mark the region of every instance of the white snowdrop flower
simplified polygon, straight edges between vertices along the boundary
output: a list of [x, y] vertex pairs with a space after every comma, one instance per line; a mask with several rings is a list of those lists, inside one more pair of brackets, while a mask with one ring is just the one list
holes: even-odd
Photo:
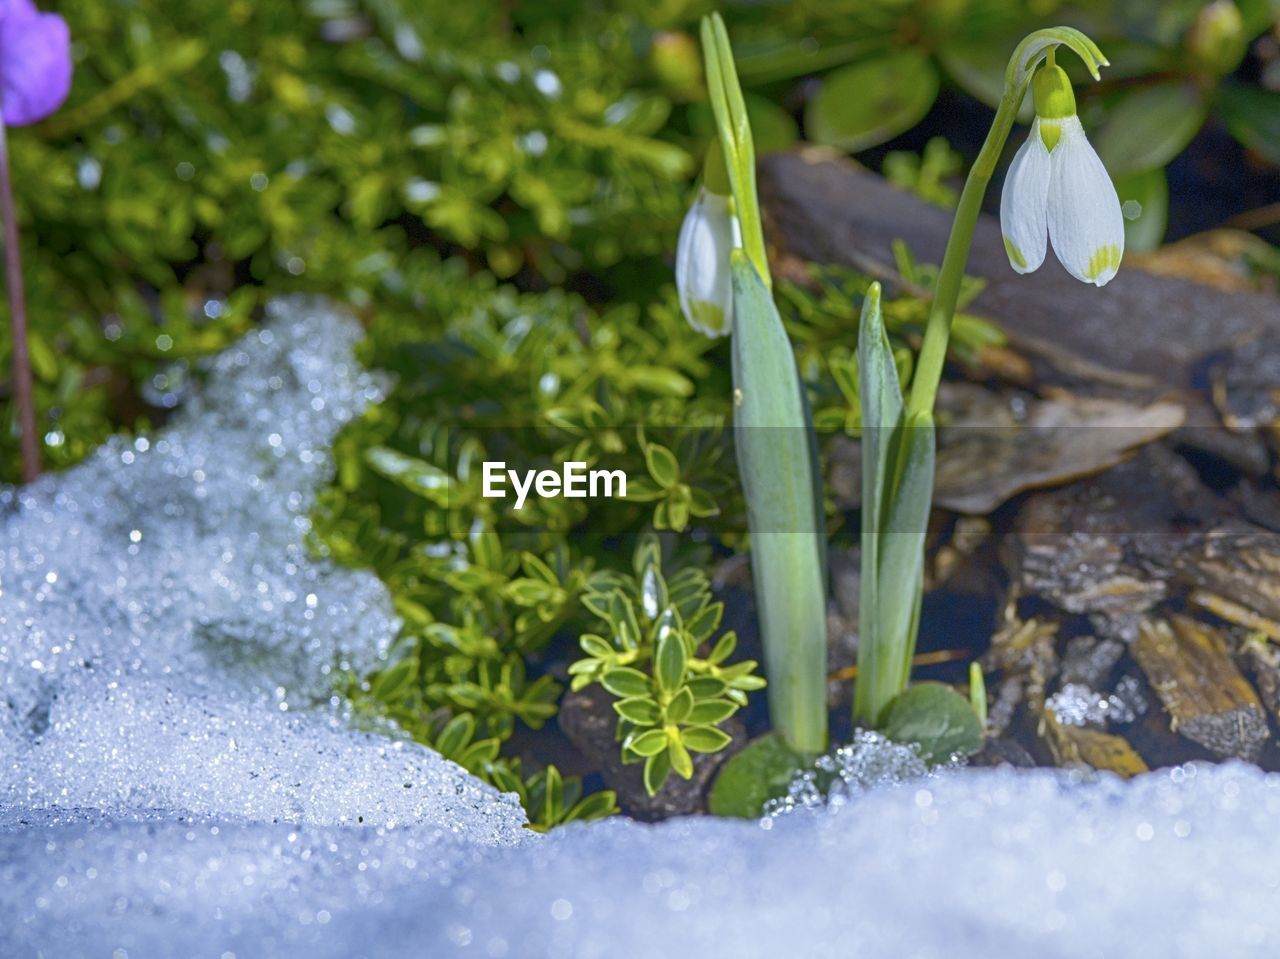
[[1124, 221], [1116, 190], [1100, 158], [1088, 141], [1076, 112], [1074, 95], [1066, 72], [1051, 62], [1037, 73], [1032, 83], [1036, 114], [1028, 139], [1018, 151], [1008, 171], [1001, 200], [1001, 224], [1005, 247], [1013, 269], [1021, 274], [1035, 271], [1045, 259], [1047, 236], [1061, 264], [1077, 279], [1101, 287], [1117, 273], [1124, 249]]
[[680, 307], [690, 325], [707, 337], [726, 336], [731, 331], [733, 301], [730, 262], [731, 251], [741, 244], [739, 223], [731, 211], [729, 198], [703, 186], [683, 221], [676, 249], [675, 276]]

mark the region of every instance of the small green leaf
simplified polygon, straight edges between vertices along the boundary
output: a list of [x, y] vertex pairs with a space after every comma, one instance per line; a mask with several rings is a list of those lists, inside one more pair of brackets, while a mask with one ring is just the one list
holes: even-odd
[[692, 758], [688, 750], [684, 745], [679, 735], [669, 735], [668, 740], [668, 755], [672, 769], [679, 775], [686, 780], [691, 778], [694, 770]]
[[525, 578], [514, 580], [508, 583], [506, 593], [509, 599], [517, 605], [524, 607], [536, 606], [546, 601], [554, 595], [554, 588], [538, 580]]
[[[689, 510], [687, 498], [673, 495], [666, 501], [666, 527], [677, 532], [683, 531], [688, 526]], [[687, 491], [688, 487], [681, 487]]]
[[1164, 166], [1185, 149], [1204, 122], [1208, 106], [1194, 85], [1180, 81], [1169, 81], [1118, 95], [1111, 103], [1106, 121], [1097, 132], [1095, 142], [1099, 155], [1113, 177], [1160, 168]]
[[[998, 106], [1004, 92], [1009, 51], [1016, 47], [1023, 34], [1016, 19], [1008, 25], [994, 25], [996, 30], [964, 31], [948, 37], [947, 42], [940, 44], [936, 51], [939, 60], [949, 79], [975, 98], [993, 108]], [[1017, 114], [1018, 123], [1030, 124], [1035, 116], [1032, 97], [1026, 95]]]
[[384, 447], [373, 447], [365, 451], [365, 461], [375, 472], [397, 483], [411, 492], [441, 506], [447, 506], [451, 481], [447, 473], [429, 463]]
[[548, 766], [545, 773], [544, 820], [549, 824], [553, 824], [558, 820], [563, 807], [563, 784], [561, 776], [556, 766]]
[[681, 737], [683, 743], [689, 750], [706, 753], [713, 753], [722, 749], [731, 742], [731, 737], [721, 729], [707, 725], [695, 725], [682, 730]]
[[927, 681], [911, 687], [894, 699], [887, 709], [883, 733], [897, 742], [918, 744], [921, 756], [929, 763], [948, 762], [954, 754], [971, 755], [982, 747], [982, 730], [978, 719], [968, 701], [948, 685]]
[[667, 448], [655, 443], [650, 443], [645, 448], [645, 457], [648, 470], [655, 481], [665, 489], [671, 489], [679, 480], [679, 465], [674, 455]]
[[721, 695], [727, 688], [726, 682], [716, 677], [695, 677], [688, 682], [688, 687], [697, 700], [709, 699]]
[[661, 713], [657, 703], [650, 699], [643, 697], [637, 697], [619, 700], [613, 703], [613, 708], [621, 717], [639, 725], [648, 726], [658, 723], [661, 719]]
[[683, 639], [677, 630], [669, 630], [662, 633], [658, 641], [655, 663], [655, 675], [661, 688], [668, 693], [679, 688], [684, 679], [686, 667], [687, 655]]
[[[687, 623], [687, 629], [697, 644], [706, 640], [720, 624], [724, 609], [724, 604], [718, 602], [708, 604], [692, 616]], [[719, 642], [723, 643], [723, 639]]]
[[676, 371], [669, 368], [649, 365], [643, 365], [625, 369], [625, 379], [628, 384], [661, 395], [680, 397], [690, 396], [694, 391], [694, 385], [688, 378]]
[[1232, 136], [1248, 149], [1253, 150], [1274, 164], [1280, 165], [1280, 92], [1264, 89], [1254, 86], [1231, 83], [1223, 86], [1218, 93], [1218, 101], [1224, 121]]
[[649, 795], [653, 796], [659, 791], [669, 775], [671, 768], [671, 764], [668, 751], [665, 747], [666, 741], [665, 734], [662, 734], [664, 748], [647, 757], [644, 768], [644, 784]]
[[609, 692], [621, 697], [629, 697], [644, 696], [650, 693], [650, 680], [648, 676], [639, 670], [628, 667], [619, 667], [607, 670], [601, 678], [601, 683]]
[[484, 525], [478, 523], [473, 526], [468, 537], [475, 565], [496, 571], [501, 569], [503, 561], [503, 552], [500, 540], [496, 532]]
[[650, 569], [661, 569], [661, 543], [656, 536], [650, 533], [646, 533], [640, 537], [633, 555], [633, 567], [637, 577], [643, 577], [646, 571]]
[[658, 568], [654, 566], [647, 566], [641, 577], [641, 604], [643, 613], [647, 619], [654, 620], [658, 617], [659, 613], [666, 605], [666, 587]]
[[823, 145], [834, 146], [849, 152], [857, 152], [884, 142], [915, 126], [930, 109], [938, 93], [940, 77], [928, 56], [921, 50], [904, 48], [836, 69], [827, 75], [819, 92], [808, 104], [805, 113], [805, 128], [809, 140]]
[[579, 645], [588, 655], [598, 659], [606, 659], [613, 655], [614, 651], [610, 644], [603, 637], [593, 634], [582, 634], [579, 639]]
[[1125, 249], [1133, 251], [1149, 251], [1157, 249], [1163, 240], [1167, 223], [1169, 196], [1166, 174], [1163, 168], [1117, 177], [1114, 182], [1124, 215], [1125, 239]]
[[56, 383], [58, 376], [58, 361], [57, 354], [44, 337], [38, 331], [32, 330], [28, 334], [28, 356], [34, 375], [43, 382], [50, 383]]
[[708, 492], [700, 488], [690, 488], [689, 512], [694, 516], [704, 518], [716, 516], [720, 514], [720, 508]]
[[686, 720], [694, 706], [694, 697], [688, 688], [684, 687], [675, 695], [667, 706], [666, 718], [668, 722], [681, 723]]
[[417, 657], [411, 656], [402, 660], [381, 673], [372, 685], [373, 696], [387, 703], [408, 691], [413, 680], [417, 674], [419, 664]]
[[561, 820], [563, 824], [576, 821], [586, 822], [607, 817], [617, 812], [617, 794], [611, 790], [602, 790], [583, 799], [574, 806]]
[[469, 713], [462, 713], [449, 721], [443, 728], [435, 741], [435, 748], [443, 756], [450, 758], [458, 753], [473, 737], [475, 729], [475, 718]]
[[784, 795], [796, 775], [806, 764], [805, 758], [788, 746], [779, 734], [770, 734], [753, 741], [726, 762], [716, 779], [709, 797], [708, 808], [713, 815], [754, 818], [761, 814], [767, 801]]
[[736, 632], [728, 631], [718, 640], [707, 658], [710, 663], [717, 665], [726, 660], [733, 652], [737, 644]]
[[698, 725], [714, 725], [726, 719], [737, 711], [737, 705], [727, 700], [719, 699], [713, 699], [696, 702], [686, 717], [688, 723]]
[[494, 766], [486, 772], [488, 777], [499, 792], [515, 793], [523, 798], [524, 794], [524, 788], [523, 783], [520, 779], [511, 769], [499, 764]]
[[583, 595], [581, 602], [594, 616], [603, 621], [610, 622], [610, 611], [611, 593], [591, 592]]
[[559, 586], [559, 580], [549, 566], [539, 557], [531, 553], [523, 553], [522, 558], [522, 564], [526, 572], [530, 577], [539, 579], [551, 586]]
[[650, 757], [666, 751], [668, 743], [668, 738], [666, 732], [660, 729], [651, 729], [627, 740], [626, 745], [631, 751], [641, 756]]

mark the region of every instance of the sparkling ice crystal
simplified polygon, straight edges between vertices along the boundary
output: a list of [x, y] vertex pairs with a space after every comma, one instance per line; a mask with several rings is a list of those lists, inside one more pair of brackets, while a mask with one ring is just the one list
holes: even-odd
[[997, 956], [1262, 959], [1280, 954], [1280, 779], [1242, 764], [1181, 767], [1123, 782], [1047, 771], [948, 770], [926, 777], [912, 752], [866, 734], [824, 761], [761, 823], [695, 818], [648, 826], [621, 820], [567, 827], [541, 840], [524, 831], [520, 807], [420, 745], [350, 730], [330, 701], [334, 669], [369, 670], [397, 629], [386, 592], [373, 577], [314, 560], [303, 546], [314, 491], [330, 472], [327, 446], [338, 428], [379, 395], [379, 384], [353, 362], [357, 325], [316, 301], [290, 300], [273, 305], [269, 324], [224, 353], [175, 422], [149, 439], [110, 442], [84, 465], [0, 500], [0, 956], [239, 957], [465, 956], [572, 959], [687, 956], [990, 959]]

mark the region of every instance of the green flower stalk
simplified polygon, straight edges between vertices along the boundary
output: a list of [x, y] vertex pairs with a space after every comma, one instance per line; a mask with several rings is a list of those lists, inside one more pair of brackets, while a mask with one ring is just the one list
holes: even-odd
[[[702, 19], [702, 39], [708, 85], [717, 125], [720, 151], [712, 150], [706, 186], [686, 221], [677, 255], [677, 283], [686, 316], [695, 327], [710, 334], [723, 331], [717, 317], [731, 312], [735, 445], [747, 508], [754, 584], [764, 649], [772, 723], [791, 748], [802, 753], [821, 753], [827, 745], [826, 685], [825, 536], [811, 421], [794, 354], [773, 300], [756, 189], [754, 144], [725, 26], [718, 14]], [[727, 192], [716, 182], [721, 166], [728, 178]], [[726, 259], [722, 251], [730, 237], [732, 249]], [[732, 216], [733, 224], [725, 225], [722, 215]]]
[[1081, 131], [1069, 82], [1054, 61], [1055, 48], [1063, 45], [1078, 54], [1096, 80], [1106, 60], [1094, 42], [1075, 29], [1060, 27], [1036, 31], [1021, 42], [1008, 64], [1004, 92], [990, 131], [966, 181], [941, 266], [909, 395], [904, 397], [880, 315], [878, 286], [873, 286], [864, 303], [859, 336], [859, 362], [863, 447], [863, 478], [858, 673], [854, 704], [854, 721], [871, 726], [881, 725], [891, 702], [906, 689], [916, 642], [923, 586], [924, 540], [932, 496], [935, 449], [933, 411], [963, 276], [984, 195], [1023, 100], [1040, 67], [1035, 99], [1038, 115], [1029, 145], [1024, 147], [1010, 172], [1002, 218], [1011, 266], [1027, 273], [1043, 261], [1047, 236], [1065, 267], [1080, 279], [1102, 286], [1117, 270], [1123, 247], [1123, 225], [1113, 187]]
[[1007, 67], [1005, 88], [993, 124], [965, 183], [938, 277], [936, 292], [931, 306], [908, 405], [909, 412], [929, 411], [933, 409], [961, 284], [983, 198], [1036, 69], [1059, 46], [1066, 46], [1081, 58], [1095, 80], [1100, 79], [1099, 66], [1110, 65], [1095, 43], [1077, 29], [1058, 27], [1033, 32], [1018, 45]]

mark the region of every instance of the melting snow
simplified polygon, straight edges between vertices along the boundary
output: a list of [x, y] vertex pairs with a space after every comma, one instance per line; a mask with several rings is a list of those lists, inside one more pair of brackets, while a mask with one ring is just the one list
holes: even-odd
[[[910, 753], [864, 737], [798, 784], [785, 813], [758, 823], [689, 819], [649, 827], [619, 820], [564, 829], [540, 840], [525, 832], [519, 807], [421, 746], [351, 731], [330, 699], [333, 669], [369, 669], [397, 628], [386, 593], [373, 577], [313, 560], [302, 546], [313, 492], [331, 470], [326, 447], [337, 429], [380, 393], [351, 357], [358, 326], [313, 300], [278, 302], [269, 323], [213, 363], [203, 393], [166, 429], [145, 441], [110, 443], [80, 468], [0, 497], [0, 956], [352, 957], [356, 956], [609, 957], [725, 956], [880, 957], [1270, 957], [1280, 954], [1280, 779], [1241, 764], [1178, 768], [1126, 783], [1050, 772], [952, 771], [922, 779]], [[823, 807], [815, 790], [835, 780], [840, 802]]]

